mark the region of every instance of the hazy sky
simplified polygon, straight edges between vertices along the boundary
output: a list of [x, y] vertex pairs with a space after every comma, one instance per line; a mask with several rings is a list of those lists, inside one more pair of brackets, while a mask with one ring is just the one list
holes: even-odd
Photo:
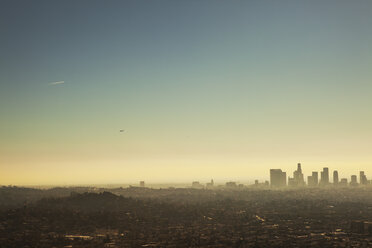
[[128, 183], [143, 180], [150, 182], [188, 182], [194, 180], [234, 180], [269, 179], [269, 168], [281, 168], [291, 175], [298, 162], [303, 162], [304, 176], [327, 165], [331, 171], [337, 168], [341, 177], [347, 177], [363, 168], [372, 179], [372, 0], [268, 1], [195, 0], [179, 1], [91, 1], [33, 1], [1, 0], [0, 6], [0, 184], [66, 184], [89, 183]]

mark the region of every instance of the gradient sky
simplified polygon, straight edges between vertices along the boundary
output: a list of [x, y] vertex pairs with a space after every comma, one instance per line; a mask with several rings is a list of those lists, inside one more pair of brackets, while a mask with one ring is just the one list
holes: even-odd
[[298, 162], [302, 162], [305, 175], [326, 166], [339, 170], [340, 177], [348, 177], [362, 169], [372, 178], [372, 0], [269, 1], [164, 0], [150, 1], [137, 0], [129, 1], [35, 1], [1, 0], [0, 8], [0, 185], [119, 183], [146, 182], [190, 182], [194, 180], [234, 180], [242, 182], [254, 179], [269, 179], [269, 168], [281, 168], [291, 175]]

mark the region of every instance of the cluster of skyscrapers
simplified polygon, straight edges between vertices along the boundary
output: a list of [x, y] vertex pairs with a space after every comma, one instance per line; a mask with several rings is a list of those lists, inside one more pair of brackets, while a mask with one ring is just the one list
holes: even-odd
[[[353, 175], [352, 174], [350, 184], [346, 178], [339, 179], [338, 171], [336, 170], [333, 171], [333, 182], [330, 182], [329, 169], [325, 166], [320, 173], [320, 179], [317, 171], [312, 172], [311, 176], [307, 176], [307, 185], [312, 187], [319, 186], [325, 186], [329, 185], [342, 186], [352, 185], [353, 186], [359, 185], [364, 185], [371, 184], [371, 180], [367, 180], [367, 178], [365, 174], [364, 171], [360, 171], [359, 178], [359, 184], [357, 180], [357, 175]], [[287, 177], [286, 172], [284, 172], [280, 169], [270, 169], [270, 185], [273, 187], [296, 186], [305, 186], [306, 184], [300, 163], [297, 163], [297, 169], [293, 173], [293, 177], [288, 177], [288, 184], [287, 181]]]

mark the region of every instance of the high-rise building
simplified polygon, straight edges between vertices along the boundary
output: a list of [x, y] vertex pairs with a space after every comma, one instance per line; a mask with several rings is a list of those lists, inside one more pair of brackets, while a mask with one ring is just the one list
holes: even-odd
[[280, 169], [270, 169], [270, 185], [273, 187], [281, 187], [286, 186], [286, 172], [284, 172]]
[[321, 177], [320, 184], [323, 185], [328, 185], [329, 183], [329, 169], [326, 167], [324, 167], [322, 172], [321, 173]]
[[307, 179], [308, 186], [312, 186], [310, 187], [316, 186], [314, 184], [314, 180], [312, 176], [308, 176]]
[[145, 187], [145, 181], [140, 181], [140, 187]]
[[358, 184], [357, 181], [357, 176], [356, 175], [352, 175], [351, 178], [351, 180], [350, 185], [355, 186]]
[[314, 185], [314, 186], [318, 185], [319, 181], [318, 174], [318, 172], [312, 172], [312, 177]]
[[304, 176], [302, 172], [301, 163], [298, 163], [297, 165], [297, 169], [294, 173], [294, 178], [297, 184], [297, 185], [301, 186], [304, 185]]
[[297, 186], [297, 184], [294, 178], [288, 177], [288, 186], [292, 187]]
[[318, 184], [318, 172], [312, 172], [312, 176], [308, 176], [308, 186], [313, 187], [317, 186]]
[[337, 185], [339, 182], [338, 171], [336, 170], [334, 171], [333, 172], [333, 181], [334, 185]]
[[368, 182], [366, 175], [365, 176], [364, 171], [360, 171], [360, 184], [362, 185], [366, 185]]
[[297, 170], [293, 172], [293, 178], [288, 177], [288, 185], [291, 186], [303, 186], [305, 184], [304, 180], [304, 176], [302, 172], [301, 165], [299, 162], [297, 165]]

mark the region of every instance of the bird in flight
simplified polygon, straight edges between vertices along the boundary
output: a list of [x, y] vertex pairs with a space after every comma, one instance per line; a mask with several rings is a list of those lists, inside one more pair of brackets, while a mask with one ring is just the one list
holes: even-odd
[[122, 129], [120, 130], [118, 131], [120, 132], [124, 132], [126, 130]]

